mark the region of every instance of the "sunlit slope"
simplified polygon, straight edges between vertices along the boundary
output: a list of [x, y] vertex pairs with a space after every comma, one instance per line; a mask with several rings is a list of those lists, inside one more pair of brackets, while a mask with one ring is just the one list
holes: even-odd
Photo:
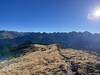
[[[71, 74], [74, 75], [72, 71], [71, 70], [70, 66], [70, 62], [73, 61], [82, 67], [80, 67], [81, 73], [86, 73], [87, 75], [89, 74], [86, 70], [86, 65], [91, 65], [94, 70], [93, 73], [97, 73], [97, 75], [98, 75], [100, 71], [97, 69], [93, 67], [97, 65], [98, 64], [100, 64], [99, 57], [98, 57], [94, 54], [86, 53], [88, 52], [79, 51], [71, 49], [63, 49], [59, 46], [55, 44], [51, 45], [42, 45], [34, 44], [36, 45], [32, 45], [25, 49], [24, 48], [25, 54], [17, 58], [12, 59], [5, 62], [6, 61], [2, 61], [1, 64], [2, 65], [4, 66], [0, 69], [0, 75], [59, 75], [64, 74], [62, 75], [67, 75]], [[63, 69], [66, 71], [64, 72], [60, 66], [63, 65]], [[7, 64], [8, 61], [9, 63], [9, 65], [5, 65]]]

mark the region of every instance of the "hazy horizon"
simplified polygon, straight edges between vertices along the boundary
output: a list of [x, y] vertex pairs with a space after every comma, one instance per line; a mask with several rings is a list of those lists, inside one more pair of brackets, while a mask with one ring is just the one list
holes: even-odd
[[21, 32], [37, 32], [44, 33], [42, 32], [51, 33], [56, 33], [54, 32], [58, 33], [56, 32], [60, 33], [64, 33], [75, 32], [85, 32], [96, 33], [100, 33], [100, 32], [96, 32], [86, 31], [88, 30], [84, 31], [86, 30], [80, 31], [75, 30], [77, 31], [74, 30], [70, 31], [26, 31], [14, 30], [13, 29], [11, 30], [7, 29], [9, 30], [1, 29], [0, 31], [8, 31]]

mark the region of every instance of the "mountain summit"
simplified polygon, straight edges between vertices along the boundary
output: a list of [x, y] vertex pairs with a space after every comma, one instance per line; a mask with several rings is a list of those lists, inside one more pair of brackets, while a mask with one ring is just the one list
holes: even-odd
[[0, 75], [100, 75], [100, 58], [94, 54], [92, 53], [88, 53], [80, 50], [80, 51], [72, 49], [66, 49], [60, 48], [62, 47], [56, 44], [46, 45], [34, 44], [32, 44], [26, 48], [23, 48], [23, 53], [24, 51], [23, 55], [20, 55], [20, 57], [14, 58], [10, 60], [7, 60], [0, 62], [1, 69], [0, 70]]

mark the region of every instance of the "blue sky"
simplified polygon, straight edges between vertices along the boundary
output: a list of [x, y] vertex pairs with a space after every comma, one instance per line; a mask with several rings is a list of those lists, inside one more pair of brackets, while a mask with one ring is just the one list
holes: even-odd
[[95, 32], [99, 33], [100, 31], [100, 21], [99, 19], [94, 21], [88, 19], [88, 13], [94, 9], [96, 7], [100, 6], [100, 0], [0, 0], [0, 30], [8, 30], [15, 31], [32, 32], [62, 32], [79, 31], [86, 31]]

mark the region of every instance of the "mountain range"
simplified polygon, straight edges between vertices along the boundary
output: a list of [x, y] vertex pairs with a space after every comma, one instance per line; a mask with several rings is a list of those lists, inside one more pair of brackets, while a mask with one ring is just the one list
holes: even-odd
[[11, 52], [13, 50], [14, 50], [20, 46], [24, 45], [33, 44], [58, 44], [65, 48], [71, 48], [81, 50], [89, 51], [93, 52], [91, 51], [98, 53], [99, 55], [100, 51], [100, 34], [98, 33], [91, 33], [87, 31], [83, 32], [74, 32], [76, 31], [70, 32], [65, 32], [59, 33], [61, 32], [48, 33], [42, 32], [44, 33], [36, 32], [23, 32], [7, 31], [0, 31], [0, 55], [4, 55], [6, 53], [10, 54], [8, 53]]

